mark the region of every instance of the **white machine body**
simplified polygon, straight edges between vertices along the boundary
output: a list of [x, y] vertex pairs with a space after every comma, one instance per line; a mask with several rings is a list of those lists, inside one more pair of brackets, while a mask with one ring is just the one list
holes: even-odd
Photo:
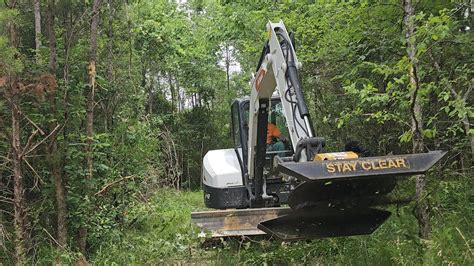
[[203, 160], [203, 184], [210, 187], [217, 188], [226, 188], [236, 186], [243, 186], [243, 181], [241, 168], [235, 149], [220, 149], [218, 150], [212, 150], [206, 153]]

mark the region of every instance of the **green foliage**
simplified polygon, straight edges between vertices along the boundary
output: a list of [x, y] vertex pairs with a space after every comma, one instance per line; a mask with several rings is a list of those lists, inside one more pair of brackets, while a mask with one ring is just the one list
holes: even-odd
[[189, 212], [203, 209], [202, 192], [180, 192], [172, 190], [160, 190], [146, 202], [139, 201], [132, 205], [125, 215], [125, 222], [127, 226], [121, 229], [121, 237], [113, 241], [103, 242], [92, 257], [92, 262], [99, 265], [120, 264], [147, 264], [184, 262], [188, 263], [229, 264], [287, 264], [313, 263], [330, 264], [376, 264], [380, 265], [395, 264], [451, 264], [468, 265], [473, 262], [472, 247], [473, 228], [470, 221], [474, 214], [472, 206], [469, 202], [470, 186], [464, 179], [451, 178], [436, 185], [432, 199], [438, 207], [433, 218], [433, 238], [426, 242], [426, 252], [421, 251], [423, 241], [416, 237], [417, 228], [416, 221], [412, 214], [413, 205], [390, 209], [394, 215], [372, 235], [356, 237], [293, 242], [283, 242], [273, 239], [251, 238], [233, 238], [214, 241], [207, 249], [198, 236], [199, 230], [191, 224]]
[[[305, 94], [317, 135], [326, 138], [328, 151], [340, 151], [347, 140], [358, 140], [377, 154], [411, 152], [411, 97], [413, 92], [408, 74], [411, 64], [406, 55], [406, 42], [402, 27], [404, 14], [399, 1], [212, 1], [192, 0], [182, 4], [172, 1], [152, 0], [148, 1], [102, 1], [99, 28], [93, 146], [93, 177], [86, 180], [86, 100], [90, 88], [86, 67], [89, 63], [91, 1], [57, 1], [54, 10], [58, 69], [53, 74], [57, 86], [49, 92], [39, 85], [41, 77], [48, 73], [49, 37], [46, 31], [47, 3], [42, 1], [42, 46], [37, 56], [34, 47], [34, 15], [30, 1], [17, 1], [17, 9], [8, 9], [0, 2], [0, 148], [0, 186], [6, 202], [0, 201], [0, 225], [7, 230], [5, 244], [0, 247], [0, 261], [10, 263], [14, 244], [11, 169], [11, 106], [6, 93], [8, 75], [15, 74], [20, 83], [21, 143], [38, 143], [58, 124], [55, 154], [49, 154], [53, 142], [46, 141], [27, 157], [23, 165], [26, 199], [30, 221], [32, 264], [72, 264], [83, 258], [76, 246], [78, 228], [88, 228], [86, 259], [96, 264], [208, 263], [283, 264], [472, 264], [473, 229], [472, 188], [473, 84], [473, 17], [466, 1], [422, 1], [417, 4], [415, 18], [416, 33], [410, 38], [415, 42], [420, 86], [419, 95], [424, 117], [422, 132], [426, 148], [448, 150], [449, 154], [443, 164], [445, 170], [437, 176], [430, 176], [428, 197], [433, 210], [433, 236], [424, 242], [417, 237], [416, 221], [412, 216], [413, 204], [393, 210], [394, 216], [372, 236], [287, 243], [257, 239], [228, 239], [211, 248], [203, 248], [188, 214], [193, 210], [202, 208], [202, 193], [177, 191], [170, 188], [193, 189], [200, 186], [202, 156], [209, 150], [232, 147], [230, 135], [230, 104], [234, 98], [249, 95], [248, 80], [255, 68], [266, 34], [266, 22], [283, 20], [288, 29], [296, 34], [296, 50], [303, 67], [300, 72]], [[66, 251], [57, 250], [57, 212], [56, 191], [52, 166], [59, 163], [66, 190], [68, 241]], [[231, 61], [239, 62], [240, 72], [226, 73], [225, 48], [232, 49]], [[18, 31], [19, 47], [15, 49], [10, 45], [7, 23], [14, 23]], [[400, 193], [413, 195], [413, 186], [407, 186]], [[46, 134], [30, 135], [39, 126]]]
[[200, 248], [200, 241], [198, 237], [198, 230], [192, 225], [189, 214], [193, 210], [202, 206], [202, 194], [198, 192], [191, 192], [185, 193], [172, 190], [161, 189], [146, 202], [137, 201], [124, 212], [124, 225], [121, 229], [115, 228], [119, 233], [120, 237], [110, 241], [102, 241], [96, 251], [91, 262], [98, 265], [123, 264], [139, 264], [162, 263], [174, 261], [200, 260], [203, 252]]

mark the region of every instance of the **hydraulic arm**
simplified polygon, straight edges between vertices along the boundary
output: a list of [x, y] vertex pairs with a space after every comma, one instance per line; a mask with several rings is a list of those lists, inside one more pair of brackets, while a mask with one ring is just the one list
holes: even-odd
[[312, 160], [312, 156], [319, 152], [323, 144], [321, 140], [313, 137], [310, 115], [305, 101], [298, 75], [298, 69], [301, 65], [296, 56], [293, 43], [282, 21], [278, 23], [267, 22], [267, 29], [269, 38], [265, 43], [259, 62], [256, 75], [251, 82], [252, 87], [250, 99], [249, 135], [248, 144], [249, 149], [248, 156], [248, 179], [254, 180], [255, 188], [252, 198], [253, 206], [263, 206], [266, 196], [263, 187], [265, 181], [263, 176], [266, 147], [266, 142], [268, 115], [271, 105], [270, 99], [276, 90], [280, 97], [293, 150], [296, 160], [302, 162]]

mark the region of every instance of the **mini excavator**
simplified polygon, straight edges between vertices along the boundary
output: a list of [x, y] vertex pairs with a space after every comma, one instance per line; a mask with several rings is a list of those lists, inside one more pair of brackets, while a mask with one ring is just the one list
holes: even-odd
[[[213, 237], [232, 236], [270, 235], [283, 240], [294, 240], [372, 234], [392, 213], [378, 207], [394, 202], [388, 196], [401, 178], [424, 173], [446, 154], [442, 151], [432, 151], [428, 153], [366, 157], [369, 153], [355, 142], [348, 144], [344, 152], [324, 153], [325, 139], [315, 136], [298, 75], [301, 65], [296, 56], [292, 35], [287, 32], [284, 23], [267, 23], [268, 36], [259, 59], [256, 75], [252, 78], [250, 97], [235, 100], [231, 106], [233, 149], [211, 150], [204, 156], [202, 178], [205, 206], [218, 210], [195, 212], [191, 214], [193, 222]], [[267, 151], [267, 128], [269, 121], [282, 129], [283, 134], [289, 137], [285, 150]]]

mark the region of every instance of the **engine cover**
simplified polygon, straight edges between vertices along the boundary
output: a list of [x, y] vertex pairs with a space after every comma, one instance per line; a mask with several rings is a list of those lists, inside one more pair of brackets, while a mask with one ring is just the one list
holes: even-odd
[[243, 184], [243, 180], [242, 173], [237, 153], [234, 149], [223, 149], [219, 150], [211, 150], [204, 156], [203, 163], [203, 170], [202, 177], [204, 192], [204, 202], [207, 207], [218, 209], [237, 208], [244, 208], [248, 206], [248, 196], [246, 187]]
[[221, 149], [219, 150], [212, 150], [208, 152], [204, 157], [203, 162], [203, 172], [202, 174], [203, 184], [210, 187], [219, 188], [227, 188], [235, 186], [243, 186], [243, 181], [242, 172], [236, 152], [234, 149]]

